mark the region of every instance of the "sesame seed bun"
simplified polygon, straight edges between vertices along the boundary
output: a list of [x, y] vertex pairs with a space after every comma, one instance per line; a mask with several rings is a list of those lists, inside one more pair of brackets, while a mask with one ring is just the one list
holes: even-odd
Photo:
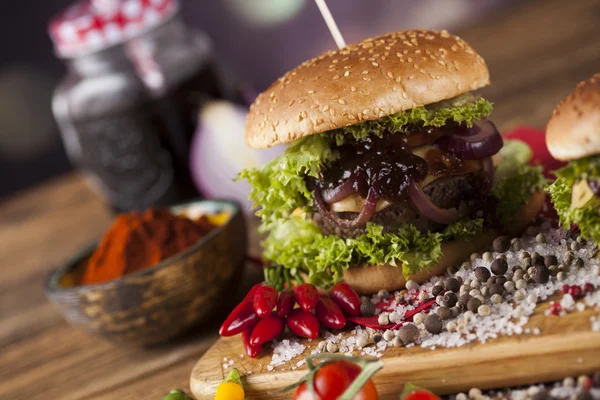
[[[421, 284], [434, 276], [443, 275], [448, 268], [453, 265], [458, 265], [462, 262], [469, 259], [470, 254], [492, 244], [493, 240], [501, 234], [498, 230], [490, 229], [465, 239], [446, 242], [441, 245], [442, 256], [438, 262], [414, 275], [408, 278]], [[360, 294], [374, 293], [382, 289], [392, 291], [404, 288], [406, 281], [401, 268], [387, 265], [378, 265], [380, 266], [361, 267], [350, 268], [344, 272], [344, 281], [350, 285]], [[530, 223], [540, 212], [545, 200], [545, 194], [542, 189], [533, 194], [528, 202], [515, 214], [514, 223], [510, 225], [505, 233], [514, 236], [521, 234]]]
[[578, 84], [574, 91], [556, 107], [548, 123], [546, 131], [546, 144], [553, 157], [559, 160], [568, 161], [582, 158], [588, 156], [600, 154], [600, 72], [591, 78]]
[[445, 31], [415, 30], [405, 30], [374, 37], [338, 50], [331, 51], [304, 63], [284, 75], [258, 96], [250, 108], [246, 124], [246, 141], [251, 148], [266, 148], [330, 130], [379, 118], [406, 110], [452, 98], [485, 86], [489, 84], [489, 71], [483, 59], [473, 48], [460, 38]]

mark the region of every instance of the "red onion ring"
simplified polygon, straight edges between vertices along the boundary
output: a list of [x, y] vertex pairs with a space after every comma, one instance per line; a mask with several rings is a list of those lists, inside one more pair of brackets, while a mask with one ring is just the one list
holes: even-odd
[[503, 147], [503, 140], [495, 126], [490, 120], [482, 120], [475, 123], [473, 127], [468, 131], [471, 135], [461, 135], [443, 136], [435, 142], [440, 148], [450, 151], [454, 153], [461, 158], [467, 160], [477, 160], [490, 157], [498, 152]]
[[408, 192], [414, 205], [422, 215], [435, 222], [446, 225], [456, 221], [460, 218], [459, 212], [457, 210], [449, 209], [443, 209], [437, 206], [432, 202], [418, 185], [415, 181], [411, 181], [408, 187]]
[[364, 226], [371, 218], [375, 212], [378, 199], [376, 192], [373, 188], [369, 189], [365, 202], [358, 216], [351, 220], [348, 220], [340, 218], [329, 210], [324, 202], [320, 188], [318, 187], [313, 191], [313, 196], [315, 205], [322, 216], [332, 223], [339, 226], [352, 229]]
[[342, 200], [352, 195], [355, 191], [353, 185], [355, 180], [351, 179], [347, 179], [347, 180], [338, 186], [334, 188], [330, 188], [322, 190], [322, 197], [326, 203], [331, 204]]

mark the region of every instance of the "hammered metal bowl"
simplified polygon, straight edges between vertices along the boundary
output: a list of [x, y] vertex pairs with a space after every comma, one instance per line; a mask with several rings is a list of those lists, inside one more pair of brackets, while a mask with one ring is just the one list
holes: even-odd
[[243, 215], [237, 203], [225, 201], [197, 201], [176, 206], [171, 209], [176, 214], [184, 213], [192, 217], [200, 212], [209, 213], [227, 212], [231, 215], [227, 221], [188, 249], [171, 257], [156, 265], [112, 281], [96, 284], [79, 286], [75, 285], [97, 243], [83, 250], [51, 274], [46, 283], [46, 293], [51, 302], [55, 304], [70, 323], [102, 336], [112, 341], [131, 344], [147, 345], [160, 343], [177, 336], [188, 328], [205, 320], [220, 304], [229, 291], [234, 290], [241, 279], [247, 245], [247, 232]]

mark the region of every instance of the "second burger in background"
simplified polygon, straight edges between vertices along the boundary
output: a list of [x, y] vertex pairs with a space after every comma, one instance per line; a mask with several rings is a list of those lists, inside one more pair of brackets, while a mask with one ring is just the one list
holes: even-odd
[[579, 227], [582, 236], [594, 239], [595, 243], [600, 243], [600, 73], [579, 84], [573, 92], [557, 106], [547, 126], [546, 140], [548, 149], [554, 158], [564, 161], [569, 161], [568, 165], [555, 172], [557, 178], [555, 182], [547, 188], [562, 225], [568, 229], [572, 223]]
[[530, 151], [524, 144], [511, 143], [509, 151], [501, 152], [503, 140], [493, 123], [487, 119], [493, 105], [473, 92], [489, 84], [489, 72], [483, 59], [463, 40], [444, 31], [407, 30], [371, 38], [310, 60], [287, 73], [258, 97], [249, 110], [245, 137], [252, 148], [263, 148], [290, 142], [285, 153], [260, 169], [247, 170], [240, 173], [253, 187], [251, 194], [262, 220], [262, 230], [267, 233], [264, 256], [278, 265], [266, 271], [267, 282], [275, 286], [308, 278], [312, 283], [325, 286], [343, 278], [360, 292], [400, 289], [409, 277], [418, 281], [443, 273], [448, 266], [461, 262], [472, 252], [488, 244], [503, 230], [512, 234], [519, 233], [541, 209], [543, 178], [538, 168], [528, 166]]

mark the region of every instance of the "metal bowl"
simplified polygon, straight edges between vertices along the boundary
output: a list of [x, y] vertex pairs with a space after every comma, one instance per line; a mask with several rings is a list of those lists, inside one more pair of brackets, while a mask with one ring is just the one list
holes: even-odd
[[84, 249], [50, 275], [46, 283], [46, 295], [58, 308], [70, 323], [116, 342], [145, 345], [156, 344], [177, 336], [191, 326], [201, 322], [222, 302], [223, 297], [236, 288], [241, 279], [247, 245], [247, 232], [244, 218], [239, 206], [235, 202], [223, 201], [196, 201], [176, 206], [170, 209], [176, 214], [215, 213], [226, 211], [231, 215], [228, 220], [189, 248], [149, 268], [107, 282], [87, 285], [74, 285], [77, 275], [82, 273], [97, 243]]

